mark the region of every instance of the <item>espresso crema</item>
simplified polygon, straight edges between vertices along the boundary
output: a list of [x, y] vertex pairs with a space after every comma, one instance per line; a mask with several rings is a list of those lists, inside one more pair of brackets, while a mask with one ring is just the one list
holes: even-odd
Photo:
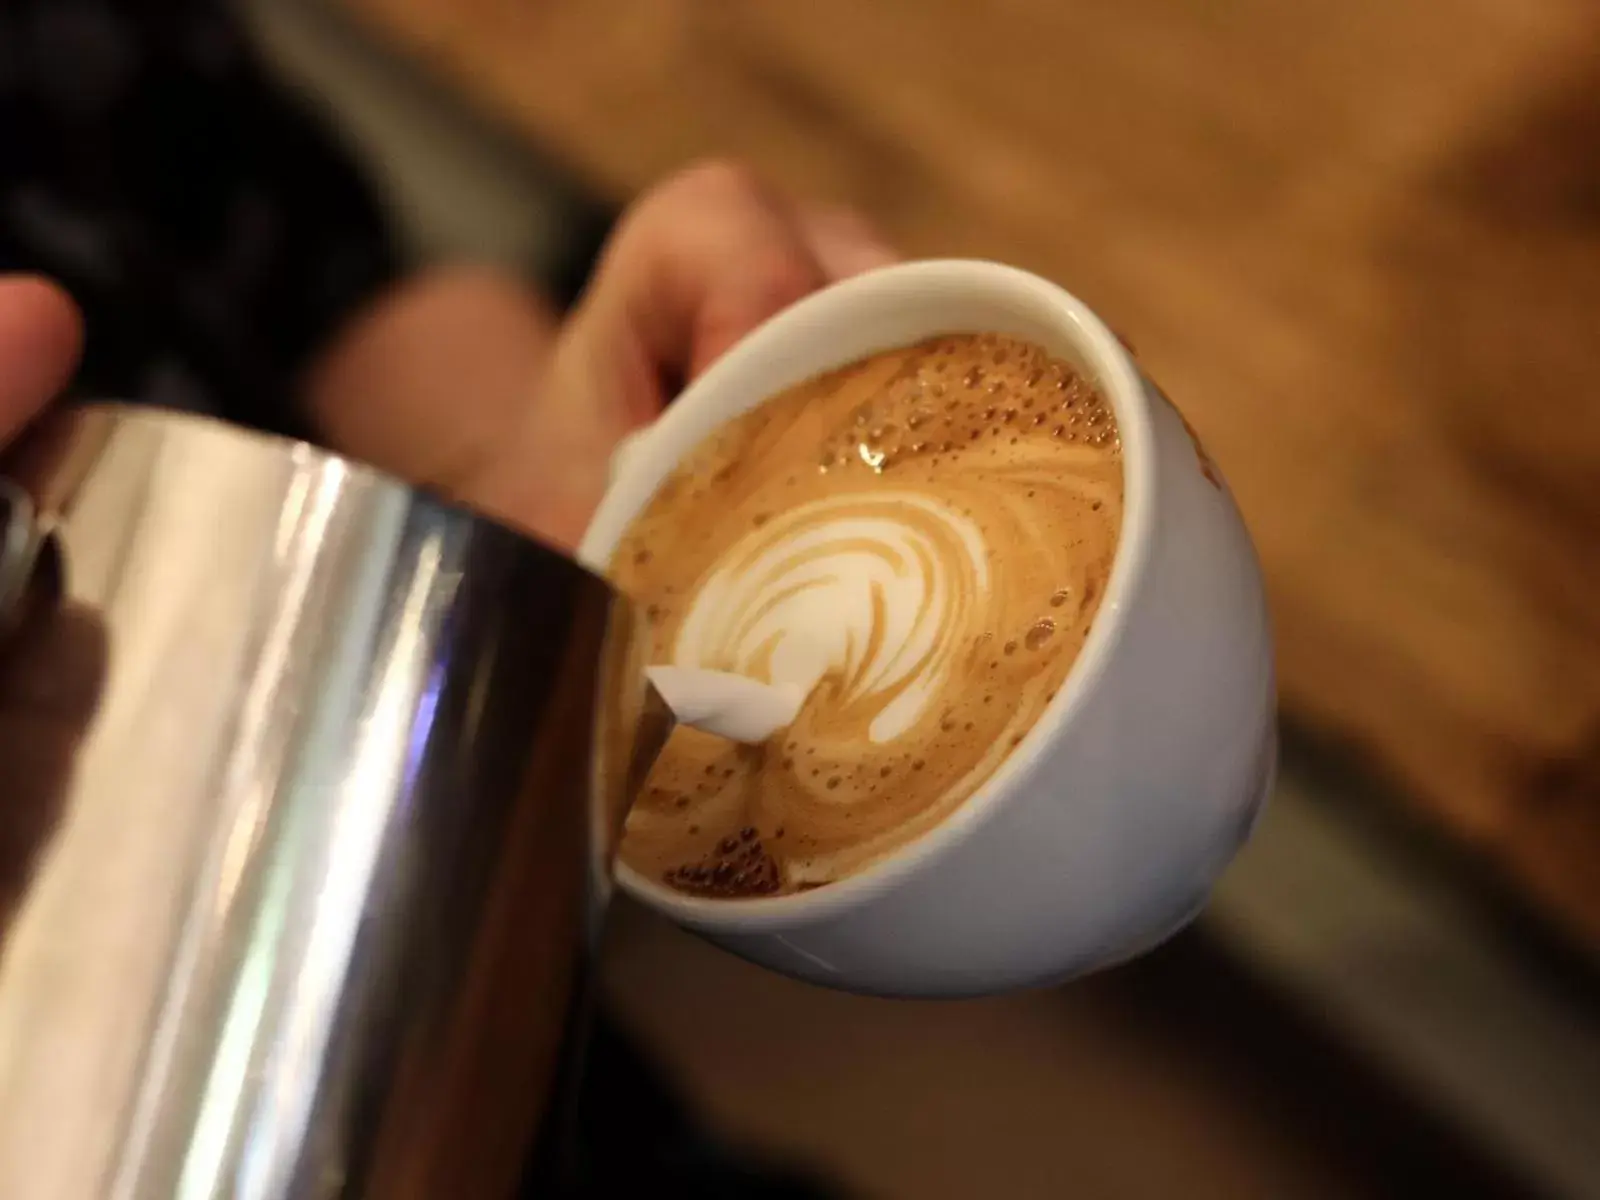
[[760, 746], [738, 746], [686, 728], [675, 732], [630, 815], [620, 853], [633, 869], [690, 893], [727, 898], [782, 894], [827, 884], [859, 871], [949, 817], [1026, 736], [1069, 672], [1094, 618], [1116, 552], [1123, 498], [1119, 435], [1111, 408], [1088, 381], [1035, 345], [997, 335], [953, 335], [885, 352], [791, 388], [720, 428], [687, 457], [630, 527], [613, 556], [612, 576], [653, 619], [652, 661], [718, 669], [801, 686], [809, 696], [794, 724]]

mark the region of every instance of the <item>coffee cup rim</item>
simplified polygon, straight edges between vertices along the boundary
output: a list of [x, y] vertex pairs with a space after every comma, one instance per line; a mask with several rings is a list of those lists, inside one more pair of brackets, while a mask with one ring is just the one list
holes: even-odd
[[[1086, 369], [1114, 410], [1121, 438], [1124, 491], [1122, 522], [1104, 595], [1079, 654], [1058, 689], [1016, 747], [965, 801], [931, 828], [846, 878], [807, 891], [776, 896], [730, 899], [690, 896], [643, 876], [617, 860], [617, 883], [625, 892], [674, 919], [707, 932], [780, 932], [840, 916], [899, 886], [952, 851], [1010, 800], [1024, 794], [1049, 758], [1046, 750], [1073, 722], [1099, 686], [1123, 633], [1127, 609], [1149, 562], [1155, 512], [1154, 432], [1139, 370], [1122, 342], [1084, 302], [1054, 282], [1020, 268], [982, 259], [923, 259], [880, 267], [826, 287], [789, 306], [752, 331], [692, 382], [656, 422], [630, 440], [626, 462], [636, 469], [662, 441], [682, 443], [664, 464], [658, 458], [648, 481], [624, 490], [615, 476], [579, 546], [579, 559], [602, 573], [623, 532], [688, 449], [700, 440], [704, 408], [715, 406], [717, 426], [765, 401], [776, 389], [755, 396], [733, 393], [733, 381], [800, 331], [844, 323], [931, 292], [964, 293], [1047, 321]], [[925, 332], [831, 359], [821, 356], [794, 375], [794, 382], [914, 339], [948, 333], [981, 333], [994, 329], [930, 322]]]

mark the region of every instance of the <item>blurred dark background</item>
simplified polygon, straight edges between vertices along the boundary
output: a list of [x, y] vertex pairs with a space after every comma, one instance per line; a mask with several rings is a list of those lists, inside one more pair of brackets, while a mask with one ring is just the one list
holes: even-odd
[[1078, 292], [1127, 335], [1223, 464], [1262, 551], [1278, 625], [1287, 753], [1278, 803], [1199, 927], [1143, 963], [1061, 991], [966, 1004], [894, 1004], [826, 994], [758, 972], [624, 906], [612, 929], [602, 974], [614, 1010], [720, 1131], [822, 1170], [867, 1197], [1115, 1196], [1600, 1195], [1600, 603], [1600, 9], [1590, 0], [1350, 0], [1344, 4], [861, 0], [257, 0], [247, 7], [278, 68], [324, 105], [382, 183], [414, 260], [469, 256], [520, 264], [565, 297], [576, 291], [615, 209], [663, 173], [704, 154], [737, 155], [793, 191], [859, 204], [913, 254], [976, 254], [1032, 267]]

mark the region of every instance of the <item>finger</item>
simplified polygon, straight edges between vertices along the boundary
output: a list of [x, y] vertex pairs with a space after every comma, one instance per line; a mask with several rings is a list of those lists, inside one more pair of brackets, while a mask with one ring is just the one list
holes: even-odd
[[25, 276], [4, 276], [0, 278], [0, 441], [7, 439], [65, 387], [75, 369], [81, 347], [82, 324], [74, 304], [61, 289], [44, 280]]
[[854, 210], [837, 206], [812, 206], [799, 209], [797, 220], [802, 236], [830, 282], [844, 279], [863, 272], [899, 261], [899, 256], [870, 220]]
[[556, 318], [546, 302], [510, 276], [485, 267], [438, 267], [404, 283], [372, 305], [334, 339], [310, 370], [304, 396], [318, 433], [342, 453], [365, 460], [409, 481], [453, 493], [487, 456], [501, 452], [527, 406], [529, 389], [546, 363], [556, 336]]
[[525, 415], [517, 442], [472, 479], [467, 498], [487, 511], [560, 545], [570, 546], [578, 539], [605, 487], [611, 454], [622, 437], [656, 417], [670, 395], [759, 323], [829, 281], [793, 212], [745, 169], [714, 162], [689, 169], [654, 188], [633, 205], [613, 235], [580, 304], [564, 330], [550, 366]]
[[[635, 347], [634, 369], [654, 371], [656, 380], [629, 381], [629, 403], [636, 405], [660, 402], [663, 378], [667, 386], [695, 375], [758, 324], [828, 280], [789, 209], [746, 169], [721, 162], [693, 167], [651, 190], [631, 209], [614, 235], [578, 314], [579, 334], [612, 351], [625, 339]], [[632, 415], [644, 421], [655, 413], [635, 410]]]

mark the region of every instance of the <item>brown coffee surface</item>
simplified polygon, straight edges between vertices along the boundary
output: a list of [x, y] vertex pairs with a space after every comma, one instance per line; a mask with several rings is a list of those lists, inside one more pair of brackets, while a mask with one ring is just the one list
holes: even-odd
[[1023, 739], [1062, 683], [1088, 634], [1113, 561], [1123, 511], [1120, 441], [1112, 410], [1089, 382], [1033, 344], [997, 335], [952, 335], [881, 353], [789, 389], [713, 432], [667, 479], [618, 544], [611, 575], [653, 618], [652, 661], [733, 671], [809, 689], [797, 721], [761, 746], [739, 746], [688, 728], [675, 731], [629, 816], [620, 852], [629, 867], [681, 890], [719, 898], [796, 892], [847, 877], [927, 831], [956, 810]]

